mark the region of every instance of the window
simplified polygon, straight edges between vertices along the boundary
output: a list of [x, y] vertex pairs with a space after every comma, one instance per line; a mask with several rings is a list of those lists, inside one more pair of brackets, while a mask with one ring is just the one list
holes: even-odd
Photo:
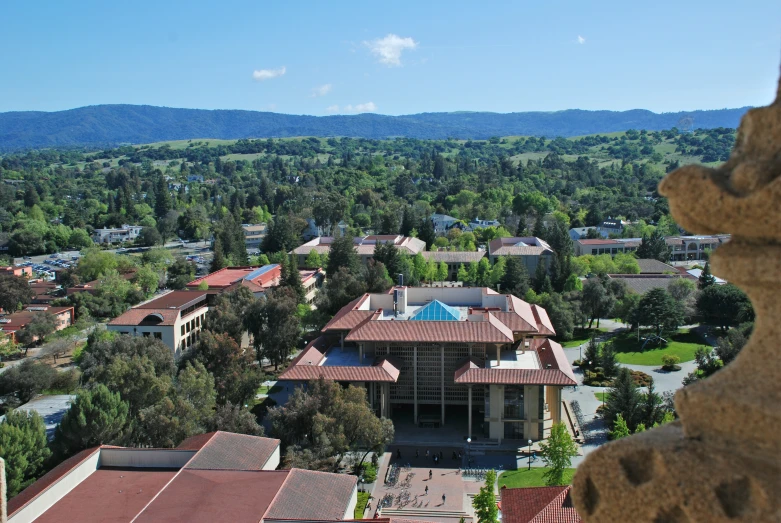
[[162, 339], [162, 333], [158, 332], [154, 332], [156, 333], [153, 333], [155, 339]]
[[523, 406], [524, 400], [524, 391], [523, 387], [513, 386], [506, 386], [504, 390], [504, 413], [503, 417], [507, 419], [524, 419], [524, 410]]
[[188, 322], [186, 324], [186, 332], [188, 332], [189, 333], [191, 329], [191, 324], [192, 323]]
[[150, 333], [148, 332], [143, 332], [142, 335], [144, 337], [150, 337]]
[[185, 333], [185, 325], [183, 325], [185, 324], [181, 325], [181, 330], [180, 335], [182, 335], [182, 337]]
[[524, 439], [523, 427], [524, 423], [522, 422], [504, 422], [504, 438], [506, 439], [517, 440]]

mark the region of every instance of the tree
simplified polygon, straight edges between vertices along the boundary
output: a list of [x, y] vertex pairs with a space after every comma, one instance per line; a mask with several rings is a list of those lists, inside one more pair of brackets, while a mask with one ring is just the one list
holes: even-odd
[[298, 246], [299, 235], [295, 230], [290, 216], [284, 213], [280, 213], [268, 224], [267, 233], [263, 240], [261, 247], [263, 252], [267, 253], [284, 251], [282, 252], [288, 252]]
[[379, 451], [392, 441], [394, 434], [393, 425], [390, 420], [377, 417], [367, 401], [365, 388], [350, 385], [346, 389], [334, 382], [321, 379], [310, 381], [306, 388], [297, 387], [285, 405], [270, 409], [268, 415], [274, 436], [280, 438], [286, 446], [293, 447], [287, 460], [290, 466], [290, 459], [309, 451], [309, 458], [301, 464], [311, 468], [322, 468], [328, 465], [335, 470], [347, 452], [364, 452], [363, 457], [357, 461], [360, 466], [368, 452]]
[[509, 293], [519, 297], [524, 297], [529, 288], [529, 278], [528, 273], [522, 259], [518, 257], [511, 256], [506, 258], [504, 274], [499, 282], [501, 287], [502, 292]]
[[430, 250], [436, 238], [436, 236], [434, 228], [433, 223], [429, 217], [425, 217], [422, 221], [418, 231], [418, 238], [426, 243], [426, 250]]
[[498, 523], [498, 508], [494, 488], [496, 481], [496, 472], [492, 469], [486, 472], [486, 478], [484, 486], [481, 487], [477, 495], [473, 499], [473, 505], [478, 523]]
[[68, 243], [71, 248], [78, 249], [85, 249], [89, 248], [93, 246], [93, 242], [86, 230], [79, 228], [77, 228], [72, 230], [69, 236]]
[[148, 296], [156, 292], [161, 278], [160, 274], [148, 265], [142, 265], [136, 272], [133, 277], [132, 281]]
[[96, 280], [111, 270], [116, 270], [118, 267], [117, 255], [111, 252], [101, 250], [97, 248], [90, 248], [80, 258], [77, 267], [77, 272], [82, 281], [86, 282]]
[[228, 266], [228, 265], [225, 259], [223, 250], [221, 242], [219, 238], [215, 238], [213, 249], [213, 256], [211, 264], [209, 269], [210, 273], [218, 271]]
[[346, 267], [342, 267], [335, 273], [328, 273], [328, 278], [324, 286], [317, 295], [316, 300], [317, 308], [327, 314], [334, 315], [343, 307], [353, 300], [362, 295], [366, 290], [365, 282], [350, 273]]
[[99, 384], [91, 389], [82, 390], [78, 395], [56, 429], [53, 446], [63, 458], [74, 454], [81, 450], [99, 445], [116, 443], [120, 439], [129, 420], [129, 405], [121, 399], [120, 394], [109, 391], [105, 385]]
[[657, 335], [661, 336], [664, 331], [671, 332], [676, 331], [683, 321], [683, 311], [680, 303], [675, 300], [664, 288], [655, 288], [646, 292], [641, 299], [636, 310], [636, 316], [640, 325], [645, 325], [652, 326], [655, 330]]
[[541, 456], [547, 467], [546, 471], [543, 475], [547, 486], [552, 486], [565, 485], [566, 483], [564, 476], [566, 470], [571, 467], [571, 459], [578, 454], [577, 447], [568, 432], [563, 422], [559, 422], [552, 425], [549, 438], [540, 444], [541, 452]]
[[322, 261], [320, 256], [318, 252], [313, 248], [308, 255], [304, 262], [304, 267], [309, 268], [322, 268]]
[[5, 475], [7, 494], [8, 498], [13, 497], [35, 481], [43, 471], [44, 464], [51, 454], [47, 444], [46, 428], [43, 419], [37, 412], [11, 411], [5, 414], [5, 419], [0, 425], [0, 456], [5, 462]]
[[282, 278], [281, 285], [286, 287], [292, 291], [295, 296], [298, 303], [304, 303], [306, 300], [306, 293], [302, 283], [300, 273], [295, 263], [294, 255], [289, 258], [286, 255], [283, 259], [282, 268]]
[[240, 341], [245, 331], [244, 318], [247, 310], [257, 301], [253, 293], [247, 287], [241, 286], [230, 292], [219, 294], [210, 308], [204, 319], [203, 328], [216, 334], [225, 334], [233, 340]]
[[144, 246], [153, 246], [158, 245], [163, 243], [163, 239], [160, 233], [156, 228], [152, 227], [144, 227], [139, 235], [136, 240], [136, 244]]
[[213, 414], [216, 403], [213, 378], [200, 363], [188, 364], [178, 375], [173, 387], [169, 389], [168, 394], [157, 403], [140, 411], [138, 415], [139, 429], [135, 438], [138, 443], [164, 448], [175, 447], [188, 437], [206, 432], [213, 423]]
[[603, 416], [608, 427], [613, 426], [619, 414], [622, 416], [631, 431], [633, 431], [638, 423], [642, 421], [642, 412], [641, 407], [642, 397], [635, 383], [628, 368], [620, 367], [612, 386], [607, 392]]
[[351, 274], [357, 274], [360, 267], [360, 260], [352, 236], [343, 236], [333, 240], [330, 248], [326, 271], [329, 277], [336, 274], [340, 268], [346, 268]]
[[162, 244], [163, 244], [176, 235], [178, 224], [179, 213], [173, 210], [169, 210], [165, 214], [157, 220], [156, 227], [160, 235]]
[[742, 322], [753, 321], [754, 314], [750, 301], [744, 292], [732, 284], [708, 286], [701, 291], [696, 300], [696, 309], [703, 322], [719, 326], [723, 331]]
[[393, 284], [393, 280], [389, 276], [388, 272], [383, 263], [372, 260], [369, 261], [363, 272], [364, 280], [367, 292], [378, 293], [387, 291]]
[[575, 316], [571, 304], [565, 301], [560, 294], [555, 293], [545, 294], [540, 304], [547, 312], [558, 338], [565, 340], [573, 339], [574, 329]]
[[244, 434], [258, 436], [264, 436], [264, 428], [258, 424], [254, 414], [240, 405], [233, 405], [229, 400], [222, 405], [218, 404], [216, 408], [212, 424], [212, 430], [229, 432], [239, 434]]
[[203, 330], [197, 344], [181, 358], [180, 367], [184, 367], [188, 362], [200, 362], [213, 375], [218, 404], [232, 403], [236, 405], [242, 405], [253, 397], [263, 378], [263, 372], [255, 363], [255, 358], [252, 351], [242, 349], [235, 340], [224, 334], [216, 334], [207, 330]]
[[276, 288], [266, 294], [265, 298], [255, 301], [246, 311], [244, 324], [252, 339], [254, 347], [257, 353], [257, 359], [261, 361], [266, 358], [278, 369], [279, 365], [286, 362], [299, 337], [300, 331], [300, 319], [297, 313], [297, 303], [293, 294], [285, 288]]
[[173, 207], [169, 191], [168, 185], [162, 173], [158, 170], [157, 178], [155, 184], [155, 214], [158, 219], [166, 215]]
[[582, 304], [585, 312], [589, 318], [589, 323], [588, 328], [591, 328], [594, 320], [597, 319], [597, 328], [599, 328], [599, 319], [608, 315], [613, 308], [615, 303], [615, 299], [605, 288], [599, 278], [589, 278], [583, 286], [582, 297]]
[[671, 253], [671, 249], [666, 243], [665, 238], [658, 228], [649, 235], [647, 234], [642, 237], [641, 243], [636, 252], [636, 256], [640, 259], [655, 259], [667, 263], [670, 259]]
[[611, 378], [616, 374], [618, 368], [617, 364], [615, 347], [612, 341], [609, 341], [602, 344], [600, 354], [599, 363], [603, 370], [603, 373], [606, 377]]
[[181, 257], [178, 257], [171, 266], [167, 269], [167, 279], [166, 286], [174, 290], [180, 290], [185, 288], [187, 284], [195, 279], [196, 269], [196, 264]]
[[0, 278], [0, 308], [7, 312], [11, 313], [28, 304], [35, 295], [30, 287], [26, 278], [10, 275], [2, 275]]
[[550, 283], [550, 279], [548, 271], [545, 262], [541, 259], [539, 259], [536, 267], [534, 277], [533, 276], [532, 286], [536, 293], [540, 293], [543, 292], [543, 288], [545, 285], [546, 277]]
[[17, 338], [22, 345], [28, 346], [32, 345], [35, 341], [43, 342], [47, 336], [55, 332], [58, 323], [56, 317], [52, 314], [48, 312], [40, 312], [35, 314], [28, 324], [17, 334]]
[[706, 262], [705, 266], [700, 275], [698, 279], [698, 289], [702, 290], [708, 287], [716, 284], [715, 277], [711, 274], [709, 262]]
[[613, 424], [613, 429], [609, 432], [610, 438], [614, 440], [629, 436], [631, 433], [628, 427], [626, 422], [621, 414], [618, 414]]
[[616, 266], [617, 272], [619, 274], [640, 274], [640, 268], [637, 259], [631, 253], [618, 253], [613, 257], [613, 261]]

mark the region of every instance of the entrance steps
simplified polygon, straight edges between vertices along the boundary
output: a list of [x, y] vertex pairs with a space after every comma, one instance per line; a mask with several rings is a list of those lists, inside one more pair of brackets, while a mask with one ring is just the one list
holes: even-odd
[[422, 519], [429, 518], [451, 518], [457, 520], [463, 518], [465, 522], [469, 522], [473, 521], [472, 516], [462, 511], [442, 511], [434, 509], [418, 508], [401, 509], [388, 507], [381, 510], [381, 517], [394, 517], [402, 519], [413, 519], [418, 518]]

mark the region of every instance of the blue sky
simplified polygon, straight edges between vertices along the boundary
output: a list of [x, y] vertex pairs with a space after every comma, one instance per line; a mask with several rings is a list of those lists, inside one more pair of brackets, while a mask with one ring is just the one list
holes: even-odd
[[643, 108], [657, 112], [761, 105], [772, 101], [781, 59], [781, 4], [778, 0], [641, 2], [575, 1], [505, 1], [283, 2], [148, 1], [120, 2], [33, 2], [8, 0], [0, 6], [3, 28], [0, 35], [0, 111], [67, 109], [86, 105], [124, 103], [210, 109], [243, 109], [319, 115], [370, 111], [387, 114], [466, 110], [506, 112], [578, 108], [620, 110]]

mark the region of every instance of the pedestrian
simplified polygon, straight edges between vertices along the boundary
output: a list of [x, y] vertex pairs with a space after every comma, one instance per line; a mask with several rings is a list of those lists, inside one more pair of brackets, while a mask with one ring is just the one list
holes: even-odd
[[427, 484], [425, 487], [425, 495], [428, 495], [429, 488]]
[[444, 505], [446, 501], [446, 494], [443, 493], [442, 498], [442, 504]]
[[397, 459], [401, 459], [401, 453], [400, 449], [397, 449], [397, 456], [396, 454]]
[[419, 458], [419, 451], [420, 450], [416, 449], [416, 458]]
[[458, 459], [461, 460], [462, 458], [462, 454], [459, 450], [458, 455]]
[[427, 448], [425, 455], [425, 456], [428, 460], [429, 455], [429, 451]]
[[431, 480], [433, 476], [432, 470], [430, 470], [429, 473], [429, 480]]

